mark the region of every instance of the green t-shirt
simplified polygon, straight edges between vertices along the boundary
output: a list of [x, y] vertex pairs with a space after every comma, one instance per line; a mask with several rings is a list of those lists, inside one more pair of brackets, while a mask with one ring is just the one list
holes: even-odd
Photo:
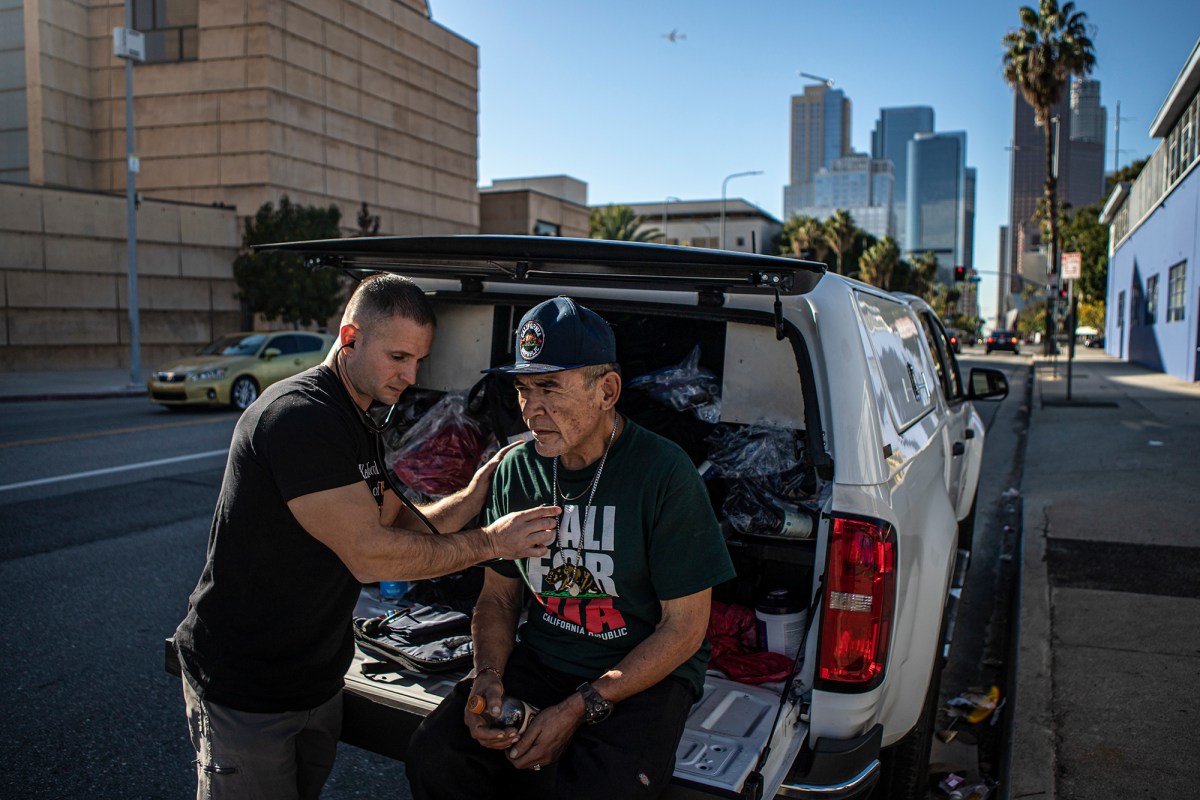
[[[549, 667], [590, 680], [615, 667], [622, 658], [654, 631], [661, 618], [661, 601], [687, 596], [733, 578], [735, 574], [705, 487], [685, 453], [673, 443], [627, 420], [624, 431], [610, 450], [585, 525], [582, 512], [598, 462], [577, 472], [558, 468], [559, 490], [575, 501], [566, 500], [558, 535], [547, 558], [505, 562], [492, 567], [507, 577], [523, 580], [519, 567], [536, 593], [519, 636]], [[554, 503], [552, 460], [539, 455], [531, 441], [510, 453], [496, 470], [486, 517], [489, 523], [509, 512]], [[710, 648], [706, 639], [700, 650], [672, 673], [690, 682], [697, 697], [701, 692]]]

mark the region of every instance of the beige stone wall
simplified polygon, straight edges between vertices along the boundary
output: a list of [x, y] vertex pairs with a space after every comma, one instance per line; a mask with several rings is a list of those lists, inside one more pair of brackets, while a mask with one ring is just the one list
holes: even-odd
[[[93, 49], [89, 36], [89, 9], [86, 0], [25, 0], [25, 58], [30, 159], [29, 176], [31, 183], [74, 187], [84, 189], [94, 188], [92, 178], [96, 139], [92, 130], [90, 66]], [[108, 39], [111, 52], [111, 32]]]
[[[198, 61], [140, 65], [134, 73], [136, 148], [142, 162], [137, 186], [145, 195], [205, 204], [233, 204], [244, 217], [286, 192], [294, 202], [340, 206], [347, 229], [364, 200], [381, 219], [381, 234], [475, 233], [478, 229], [477, 155], [478, 55], [476, 46], [428, 19], [426, 3], [415, 0], [202, 0], [199, 5]], [[104, 191], [124, 190], [124, 80], [122, 64], [111, 56], [111, 27], [121, 24], [123, 5], [115, 0], [92, 0], [88, 22], [94, 158], [89, 186]], [[31, 0], [44, 10], [51, 0]]]
[[480, 234], [525, 235], [533, 234], [535, 223], [540, 220], [560, 226], [560, 236], [583, 238], [589, 237], [588, 207], [538, 192], [524, 189], [509, 191], [484, 191], [480, 197]]
[[[125, 199], [119, 196], [0, 183], [0, 370], [128, 367], [129, 361], [128, 279]], [[241, 306], [235, 298], [232, 265], [239, 242], [238, 220], [233, 210], [145, 200], [138, 211], [138, 285], [142, 368], [193, 351], [222, 333], [240, 328]]]

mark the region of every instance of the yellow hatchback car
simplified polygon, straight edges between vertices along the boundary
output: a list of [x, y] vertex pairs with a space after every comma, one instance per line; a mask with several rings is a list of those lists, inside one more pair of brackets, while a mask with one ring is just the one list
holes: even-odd
[[209, 344], [194, 356], [184, 358], [151, 374], [147, 382], [149, 396], [152, 401], [170, 407], [189, 405], [231, 405], [240, 410], [247, 408], [267, 386], [318, 364], [323, 360], [335, 340], [332, 335], [295, 331], [247, 332], [229, 334]]

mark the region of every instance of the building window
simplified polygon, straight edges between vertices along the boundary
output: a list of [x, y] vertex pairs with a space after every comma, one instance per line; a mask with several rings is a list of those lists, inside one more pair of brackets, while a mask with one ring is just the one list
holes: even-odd
[[535, 223], [533, 230], [533, 235], [538, 236], [545, 236], [556, 237], [561, 236], [561, 230], [559, 225], [538, 219]]
[[1184, 313], [1186, 294], [1186, 262], [1182, 262], [1170, 268], [1168, 283], [1168, 306], [1166, 314], [1166, 321], [1181, 321], [1185, 318]]
[[1116, 319], [1117, 327], [1123, 329], [1125, 326], [1124, 312], [1125, 306], [1125, 292], [1123, 291], [1118, 293], [1118, 301]]
[[133, 28], [145, 34], [146, 63], [160, 63], [196, 60], [198, 56], [198, 42], [197, 25], [199, 0], [134, 0], [133, 15]]
[[1155, 324], [1157, 315], [1157, 292], [1159, 280], [1159, 276], [1157, 274], [1148, 278], [1146, 284], [1145, 307], [1145, 324], [1150, 325]]

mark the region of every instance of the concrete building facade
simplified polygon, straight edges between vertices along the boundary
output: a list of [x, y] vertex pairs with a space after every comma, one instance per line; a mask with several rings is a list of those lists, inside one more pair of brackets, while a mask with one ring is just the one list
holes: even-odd
[[[477, 182], [478, 94], [478, 47], [434, 22], [423, 0], [159, 0], [136, 4], [135, 25], [147, 35], [147, 61], [134, 69], [135, 151], [140, 158], [137, 189], [147, 200], [139, 214], [139, 235], [150, 199], [232, 207], [242, 219], [286, 193], [295, 204], [338, 205], [347, 231], [363, 202], [380, 218], [380, 235], [477, 233], [480, 221]], [[126, 164], [124, 66], [112, 53], [112, 28], [125, 25], [122, 0], [0, 1], [0, 182], [113, 195], [125, 192]], [[108, 252], [108, 225], [79, 218], [73, 231], [44, 231], [42, 236], [74, 236], [102, 227], [97, 253]], [[83, 247], [75, 271], [105, 275], [109, 264]], [[139, 251], [139, 271], [149, 275], [160, 269], [153, 246]], [[0, 216], [10, 216], [15, 195], [5, 191]], [[232, 283], [231, 255], [218, 279]], [[82, 324], [77, 336], [81, 343], [95, 341]], [[53, 265], [32, 262], [22, 266], [37, 272]], [[225, 235], [210, 246], [225, 249], [232, 244]], [[182, 353], [205, 342], [198, 340], [178, 345]], [[86, 208], [106, 206], [101, 196]]]
[[795, 209], [794, 213], [825, 220], [839, 209], [847, 210], [860, 228], [877, 238], [896, 234], [893, 227], [894, 173], [891, 160], [873, 158], [864, 154], [856, 153], [833, 160], [829, 165], [818, 170], [812, 180], [811, 205]]
[[1150, 135], [1162, 140], [1134, 182], [1117, 185], [1105, 206], [1099, 221], [1110, 228], [1110, 249], [1106, 306], [1105, 349], [1110, 354], [1189, 381], [1200, 381], [1200, 277], [1196, 274], [1200, 260], [1200, 186], [1200, 44], [1199, 40], [1150, 126]]
[[[644, 226], [659, 229], [664, 235], [663, 241], [667, 244], [711, 248], [720, 248], [721, 216], [722, 200], [710, 200], [625, 203], [638, 215], [645, 218]], [[782, 229], [782, 223], [763, 209], [741, 198], [726, 198], [724, 218], [726, 250], [746, 252], [773, 253], [772, 246]]]
[[587, 183], [564, 175], [543, 177], [495, 180], [491, 186], [480, 188], [480, 234], [489, 234], [555, 236], [585, 238], [589, 237], [589, 209], [587, 203]]
[[[0, 370], [128, 366], [130, 352], [125, 199], [119, 196], [0, 182], [0, 364]], [[243, 315], [230, 272], [240, 241], [236, 210], [146, 199], [139, 210], [139, 313], [142, 363], [147, 366], [191, 351], [224, 333], [241, 329]]]

